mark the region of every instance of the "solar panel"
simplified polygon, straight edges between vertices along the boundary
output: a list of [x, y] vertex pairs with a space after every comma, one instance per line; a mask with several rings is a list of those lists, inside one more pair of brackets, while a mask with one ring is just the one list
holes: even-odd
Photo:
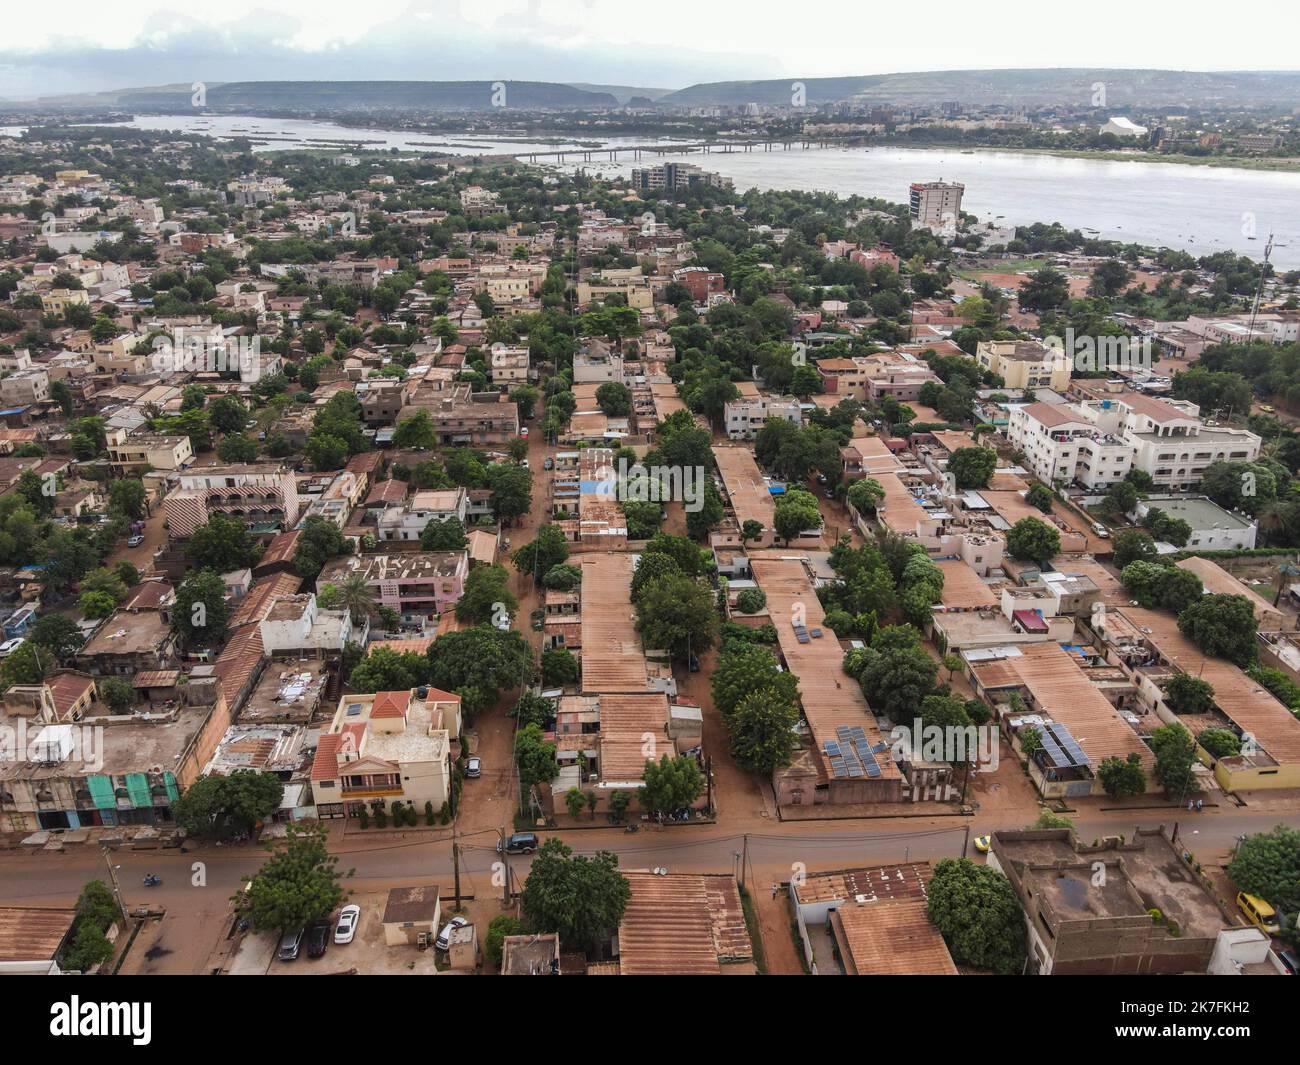
[[824, 635], [820, 628], [812, 628], [809, 632], [813, 638], [820, 638]]
[[867, 776], [873, 778], [877, 778], [881, 776], [882, 772], [881, 768], [873, 758], [872, 760], [863, 764], [866, 771]]
[[840, 754], [840, 748], [838, 742], [827, 740], [824, 745], [824, 748], [828, 755], [837, 756]]
[[1078, 743], [1066, 727], [1058, 723], [1052, 723], [1048, 729], [1068, 757], [1075, 766], [1086, 766], [1090, 764], [1090, 760]]
[[810, 643], [811, 641], [806, 632], [800, 632], [796, 634], [797, 641], [801, 644]]
[[1055, 768], [1071, 768], [1071, 763], [1058, 745], [1055, 739], [1049, 731], [1045, 729], [1039, 734], [1043, 750]]

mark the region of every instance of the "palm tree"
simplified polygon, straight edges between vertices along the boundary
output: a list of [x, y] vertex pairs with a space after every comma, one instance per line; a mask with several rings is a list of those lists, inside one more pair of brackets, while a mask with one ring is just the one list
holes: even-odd
[[359, 623], [376, 611], [376, 600], [374, 591], [367, 581], [366, 576], [359, 572], [351, 572], [337, 585], [340, 605], [349, 610], [354, 623]]
[[1293, 516], [1291, 507], [1285, 500], [1275, 500], [1263, 506], [1256, 517], [1259, 529], [1264, 534], [1266, 539], [1272, 541], [1276, 534], [1284, 533], [1290, 524]]

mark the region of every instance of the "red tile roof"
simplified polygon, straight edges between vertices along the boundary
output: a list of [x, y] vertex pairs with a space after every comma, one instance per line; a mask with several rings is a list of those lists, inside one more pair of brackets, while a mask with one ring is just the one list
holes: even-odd
[[412, 693], [408, 690], [399, 692], [395, 691], [375, 693], [371, 714], [371, 718], [386, 718], [405, 717]]

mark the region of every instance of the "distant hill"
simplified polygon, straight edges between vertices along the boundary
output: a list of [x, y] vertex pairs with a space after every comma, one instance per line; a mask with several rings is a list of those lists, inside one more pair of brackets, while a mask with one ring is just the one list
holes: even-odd
[[669, 89], [636, 87], [617, 85], [599, 85], [584, 83], [571, 83], [572, 88], [595, 93], [604, 93], [614, 96], [621, 105], [626, 104], [633, 99], [639, 99], [649, 101], [656, 101], [674, 91]]
[[659, 98], [659, 106], [735, 106], [750, 103], [771, 106], [790, 106], [793, 82], [802, 81], [808, 106], [851, 100], [908, 105], [935, 104], [953, 100], [964, 105], [1049, 106], [1090, 106], [1096, 82], [1104, 83], [1106, 107], [1188, 107], [1289, 105], [1300, 97], [1300, 72], [1207, 72], [1089, 68], [1061, 68], [1036, 70], [983, 70], [920, 72], [832, 78], [791, 78], [741, 82], [700, 83]]

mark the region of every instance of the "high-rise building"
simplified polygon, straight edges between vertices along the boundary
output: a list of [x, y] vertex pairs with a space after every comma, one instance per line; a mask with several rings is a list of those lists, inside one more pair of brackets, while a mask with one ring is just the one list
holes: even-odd
[[961, 183], [936, 182], [914, 183], [910, 186], [910, 213], [915, 226], [954, 226], [959, 219], [964, 188]]

